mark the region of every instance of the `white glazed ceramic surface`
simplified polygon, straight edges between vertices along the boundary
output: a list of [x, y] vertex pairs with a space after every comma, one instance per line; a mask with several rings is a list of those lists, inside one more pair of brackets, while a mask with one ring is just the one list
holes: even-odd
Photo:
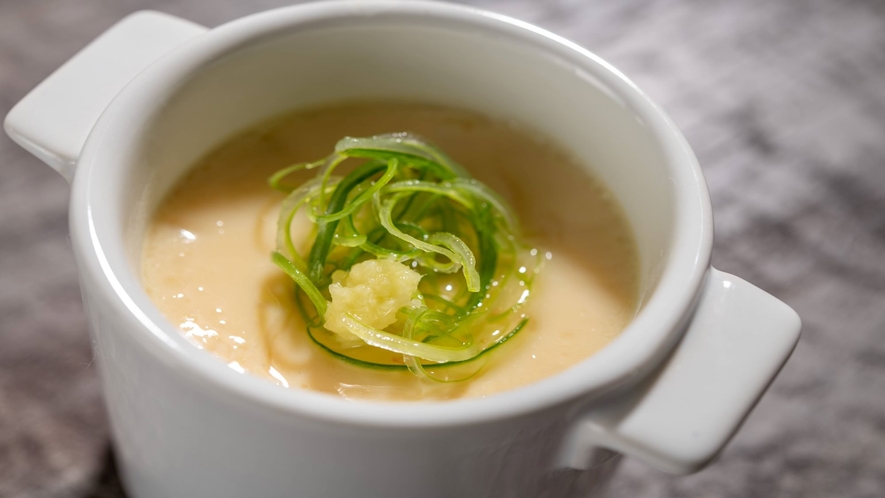
[[[603, 482], [617, 463], [600, 447], [618, 451], [674, 473], [699, 470], [722, 448], [787, 359], [798, 338], [800, 319], [786, 305], [742, 280], [709, 268], [713, 224], [708, 194], [694, 155], [668, 118], [619, 72], [582, 48], [528, 24], [479, 10], [427, 2], [352, 1], [303, 5], [250, 16], [211, 30], [163, 14], [143, 12], [124, 19], [46, 80], [11, 111], [4, 125], [15, 141], [72, 179], [71, 233], [122, 475], [131, 495], [138, 498], [192, 496], [382, 497], [587, 496]], [[234, 371], [187, 342], [150, 302], [138, 281], [139, 250], [145, 221], [159, 198], [195, 159], [234, 133], [281, 112], [325, 103], [388, 98], [457, 106], [532, 126], [572, 151], [610, 187], [626, 210], [641, 251], [643, 306], [632, 324], [603, 351], [561, 374], [523, 388], [484, 398], [435, 403], [356, 403], [318, 393], [285, 389]]]

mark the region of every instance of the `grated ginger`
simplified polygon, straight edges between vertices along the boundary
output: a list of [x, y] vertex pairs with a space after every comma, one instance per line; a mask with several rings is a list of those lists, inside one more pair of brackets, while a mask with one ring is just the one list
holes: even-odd
[[325, 328], [340, 335], [342, 339], [356, 339], [342, 322], [348, 312], [364, 324], [375, 329], [382, 330], [396, 322], [398, 310], [406, 306], [417, 306], [421, 304], [415, 298], [421, 275], [404, 264], [392, 260], [382, 259], [372, 259], [354, 265], [349, 272], [337, 271], [332, 275], [332, 282], [328, 289], [332, 299], [325, 313]]

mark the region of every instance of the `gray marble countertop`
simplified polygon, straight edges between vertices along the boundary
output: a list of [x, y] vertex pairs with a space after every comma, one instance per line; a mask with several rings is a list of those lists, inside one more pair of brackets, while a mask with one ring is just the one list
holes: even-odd
[[[803, 318], [804, 334], [790, 362], [719, 460], [699, 474], [676, 479], [629, 461], [618, 470], [611, 497], [818, 497], [871, 498], [885, 496], [885, 3], [878, 1], [788, 0], [715, 0], [529, 1], [479, 0], [472, 3], [536, 23], [584, 45], [622, 69], [666, 109], [684, 131], [698, 155], [712, 191], [716, 222], [715, 266], [744, 277], [791, 304]], [[113, 465], [100, 389], [92, 361], [74, 265], [67, 238], [67, 186], [63, 179], [4, 137], [0, 137], [0, 497], [123, 497]], [[288, 2], [272, 0], [29, 0], [0, 2], [0, 113], [4, 114], [38, 82], [108, 26], [131, 11], [150, 7], [210, 26]]]

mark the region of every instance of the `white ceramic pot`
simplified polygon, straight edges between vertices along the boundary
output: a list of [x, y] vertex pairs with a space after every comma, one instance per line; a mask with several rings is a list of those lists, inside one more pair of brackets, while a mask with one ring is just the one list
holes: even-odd
[[[790, 308], [747, 282], [709, 267], [713, 219], [707, 190], [694, 154], [672, 122], [639, 89], [609, 64], [574, 44], [529, 24], [471, 8], [427, 2], [352, 1], [310, 4], [260, 13], [210, 30], [163, 14], [141, 11], [122, 20], [38, 86], [9, 113], [4, 126], [11, 137], [72, 181], [70, 228], [110, 419], [118, 463], [127, 489], [135, 497], [539, 497], [587, 496], [610, 474], [616, 462], [604, 448], [636, 458], [669, 472], [684, 473], [702, 468], [723, 447], [787, 359], [798, 339], [800, 320]], [[138, 261], [145, 220], [163, 193], [199, 156], [232, 134], [283, 111], [337, 100], [403, 98], [465, 108], [536, 127], [572, 151], [611, 188], [626, 210], [640, 248], [643, 295], [642, 309], [626, 330], [601, 352], [560, 374], [529, 386], [485, 398], [433, 403], [356, 403], [319, 393], [285, 389], [234, 371], [189, 343], [151, 302], [139, 283]]]

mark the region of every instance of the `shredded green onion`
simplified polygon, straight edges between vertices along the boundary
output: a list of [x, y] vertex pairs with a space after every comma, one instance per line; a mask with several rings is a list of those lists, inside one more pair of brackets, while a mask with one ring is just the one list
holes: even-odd
[[[472, 377], [483, 367], [479, 359], [523, 329], [528, 321], [524, 309], [542, 262], [538, 251], [520, 242], [516, 216], [504, 200], [490, 188], [471, 177], [466, 170], [434, 146], [406, 132], [363, 138], [347, 137], [338, 142], [333, 153], [322, 160], [285, 167], [269, 178], [269, 186], [287, 193], [279, 214], [276, 249], [272, 259], [298, 286], [293, 297], [308, 326], [308, 335], [319, 347], [348, 362], [367, 367], [407, 369], [423, 379], [450, 383]], [[334, 322], [346, 328], [346, 338], [323, 327], [334, 272], [348, 272], [357, 264], [374, 258], [389, 259], [403, 263], [422, 275], [413, 303], [398, 310], [400, 319], [383, 330], [370, 326], [352, 312]], [[291, 228], [294, 218], [302, 208], [313, 225], [311, 248], [306, 258], [297, 252]], [[283, 182], [295, 172], [319, 168], [314, 178], [296, 186]], [[352, 159], [355, 167], [345, 165]]]

